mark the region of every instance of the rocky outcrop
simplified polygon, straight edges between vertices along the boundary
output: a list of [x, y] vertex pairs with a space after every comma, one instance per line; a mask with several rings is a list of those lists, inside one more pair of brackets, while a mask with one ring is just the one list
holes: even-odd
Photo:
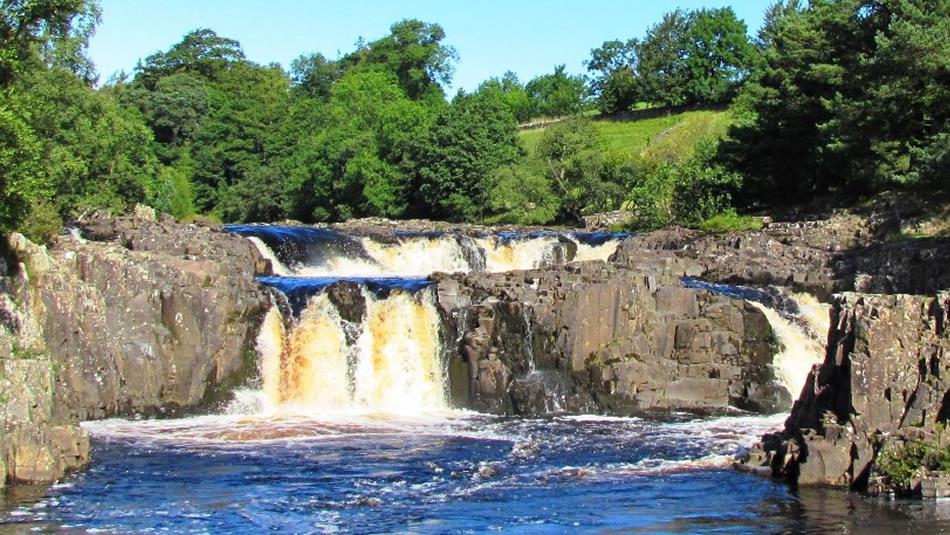
[[591, 230], [607, 230], [628, 225], [634, 218], [635, 214], [628, 210], [617, 210], [615, 211], [597, 213], [587, 216], [582, 217], [585, 228]]
[[659, 251], [676, 256], [684, 266], [683, 271], [710, 281], [735, 284], [784, 286], [811, 293], [827, 302], [834, 293], [848, 291], [891, 293], [931, 294], [950, 287], [950, 238], [896, 239], [894, 234], [899, 228], [899, 220], [892, 217], [866, 217], [845, 213], [821, 219], [808, 219], [790, 222], [768, 222], [762, 230], [737, 233], [710, 234], [673, 227], [628, 238], [618, 248], [613, 260], [621, 264], [634, 264]]
[[[8, 476], [16, 480], [48, 481], [85, 462], [89, 442], [75, 424], [82, 420], [122, 415], [167, 414], [212, 403], [256, 369], [254, 342], [267, 297], [254, 280], [255, 273], [268, 273], [269, 265], [247, 240], [213, 229], [137, 217], [90, 221], [85, 227], [87, 239], [63, 236], [47, 250], [14, 233], [8, 243], [20, 267], [2, 282], [7, 312], [0, 315], [11, 351], [9, 357], [2, 353], [7, 387], [15, 391], [27, 390], [19, 404], [7, 404], [7, 423], [3, 440]], [[34, 469], [24, 469], [23, 455], [37, 458]]]
[[[950, 420], [950, 333], [947, 323], [950, 306], [950, 293], [943, 292], [935, 296], [841, 294], [835, 298], [827, 354], [824, 363], [814, 369], [782, 432], [764, 437], [763, 442], [754, 448], [740, 466], [752, 470], [763, 469], [774, 476], [799, 485], [829, 485], [879, 493], [901, 489], [900, 483], [879, 463], [883, 456], [897, 454], [904, 444], [926, 444], [935, 451], [946, 451], [950, 460], [950, 435], [944, 430]], [[919, 472], [904, 490], [921, 492], [921, 481], [941, 481], [939, 475]]]
[[[0, 431], [0, 488], [8, 479], [14, 482], [50, 481], [59, 477], [68, 470], [78, 468], [88, 461], [89, 437], [78, 425], [78, 421], [55, 410], [56, 372], [59, 366], [48, 353], [41, 330], [32, 317], [23, 314], [22, 310], [5, 291], [0, 296], [0, 416], [2, 420]], [[1, 279], [0, 284], [6, 291], [9, 287], [10, 279]]]
[[771, 366], [776, 339], [764, 315], [752, 305], [719, 295], [680, 287], [677, 271], [657, 258], [651, 269], [624, 269], [601, 263], [583, 263], [550, 269], [498, 274], [443, 275], [437, 279], [438, 304], [449, 327], [449, 339], [458, 340], [458, 353], [467, 365], [451, 367], [453, 385], [466, 387], [467, 405], [477, 410], [505, 414], [538, 414], [554, 410], [607, 413], [623, 415], [675, 410], [719, 412], [734, 408], [771, 412], [789, 407], [791, 396], [775, 380]]

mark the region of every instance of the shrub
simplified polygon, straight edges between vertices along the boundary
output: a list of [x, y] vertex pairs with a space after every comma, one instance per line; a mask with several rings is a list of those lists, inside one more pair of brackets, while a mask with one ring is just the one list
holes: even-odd
[[38, 200], [31, 203], [29, 212], [20, 225], [20, 229], [21, 233], [35, 243], [46, 244], [63, 229], [63, 221], [56, 206], [52, 202], [44, 200]]
[[642, 179], [629, 192], [626, 207], [635, 213], [635, 225], [640, 228], [655, 228], [674, 222], [695, 227], [707, 219], [732, 208], [732, 193], [739, 187], [742, 178], [713, 161], [717, 142], [707, 139], [698, 143], [694, 156], [683, 162], [668, 161], [646, 171]]
[[755, 230], [760, 230], [763, 226], [763, 222], [761, 218], [739, 215], [732, 208], [723, 212], [715, 215], [704, 220], [698, 225], [700, 229], [710, 232], [733, 232]]
[[878, 458], [877, 467], [896, 491], [905, 493], [911, 491], [911, 483], [917, 473], [922, 469], [950, 472], [950, 448], [937, 446], [921, 442], [910, 442], [901, 446], [887, 450]]

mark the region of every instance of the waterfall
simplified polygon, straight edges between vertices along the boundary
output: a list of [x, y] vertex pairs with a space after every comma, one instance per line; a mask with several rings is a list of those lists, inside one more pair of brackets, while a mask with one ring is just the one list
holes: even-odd
[[439, 320], [432, 291], [425, 291], [416, 297], [404, 292], [393, 293], [387, 299], [379, 299], [367, 294], [367, 309], [365, 325], [357, 343], [358, 354], [355, 377], [355, 400], [359, 406], [403, 414], [446, 408], [445, 380], [441, 363], [441, 348], [439, 336]]
[[436, 272], [448, 273], [481, 271], [498, 272], [532, 269], [574, 261], [604, 261], [615, 252], [620, 240], [630, 235], [625, 233], [591, 232], [559, 232], [549, 231], [519, 232], [505, 231], [474, 236], [448, 233], [414, 233], [394, 231], [392, 237], [385, 239], [374, 237], [352, 237], [327, 228], [260, 225], [230, 225], [227, 230], [251, 239], [263, 257], [271, 261], [276, 275], [306, 277], [424, 277]]
[[597, 245], [593, 245], [574, 240], [577, 244], [577, 251], [572, 261], [607, 261], [609, 257], [615, 253], [619, 244], [619, 240], [611, 240]]
[[475, 239], [475, 243], [485, 252], [485, 270], [489, 272], [504, 272], [518, 270], [532, 269], [556, 263], [556, 255], [561, 243], [556, 236], [540, 236], [527, 239], [509, 239], [492, 236]]
[[829, 306], [821, 303], [812, 295], [805, 293], [792, 293], [785, 289], [774, 287], [759, 288], [735, 285], [711, 283], [685, 276], [681, 281], [684, 287], [706, 290], [749, 302], [765, 315], [781, 347], [772, 361], [777, 379], [795, 399], [800, 394], [812, 366], [824, 360], [826, 340], [830, 325]]
[[808, 294], [792, 294], [788, 297], [797, 305], [797, 312], [784, 316], [775, 309], [755, 301], [749, 301], [764, 313], [782, 347], [774, 357], [773, 362], [778, 380], [786, 387], [793, 398], [797, 398], [801, 392], [813, 365], [824, 361], [825, 343], [821, 336], [826, 336], [829, 325], [828, 307], [819, 303], [814, 297]]
[[[416, 414], [446, 408], [448, 367], [441, 340], [440, 319], [428, 276], [435, 272], [499, 272], [539, 268], [576, 260], [606, 260], [626, 234], [540, 231], [534, 232], [499, 232], [479, 235], [393, 230], [391, 236], [354, 237], [326, 227], [263, 225], [229, 225], [226, 230], [249, 238], [264, 258], [270, 261], [275, 275], [257, 278], [261, 283], [279, 290], [282, 306], [272, 306], [263, 320], [257, 343], [262, 390], [242, 397], [239, 410], [247, 410], [257, 399], [257, 410], [311, 413], [362, 411]], [[523, 308], [529, 371], [535, 372], [530, 310]]]
[[[260, 359], [263, 393], [268, 407], [315, 413], [354, 410], [365, 410], [410, 414], [446, 408], [445, 377], [442, 369], [439, 319], [432, 292], [427, 290], [413, 294], [403, 291], [394, 291], [385, 297], [378, 297], [364, 285], [360, 291], [365, 304], [365, 313], [357, 324], [344, 319], [325, 291], [314, 295], [296, 318], [284, 318], [277, 307], [272, 307], [265, 318], [257, 343]], [[348, 331], [356, 333], [351, 343]]]
[[382, 244], [368, 238], [362, 240], [364, 247], [384, 274], [401, 276], [425, 276], [437, 271], [444, 272], [467, 272], [473, 270], [467, 259], [465, 251], [455, 236], [427, 237], [403, 239], [394, 244]]

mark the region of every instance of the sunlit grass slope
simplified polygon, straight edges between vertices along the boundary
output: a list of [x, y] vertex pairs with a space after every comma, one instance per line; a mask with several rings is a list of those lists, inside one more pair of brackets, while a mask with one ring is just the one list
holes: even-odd
[[[731, 115], [726, 111], [689, 111], [643, 119], [603, 119], [593, 121], [602, 136], [607, 152], [625, 159], [638, 156], [650, 161], [681, 160], [692, 156], [697, 142], [707, 137], [720, 137], [725, 134], [731, 121]], [[545, 129], [535, 129], [521, 132], [521, 137], [532, 156]]]

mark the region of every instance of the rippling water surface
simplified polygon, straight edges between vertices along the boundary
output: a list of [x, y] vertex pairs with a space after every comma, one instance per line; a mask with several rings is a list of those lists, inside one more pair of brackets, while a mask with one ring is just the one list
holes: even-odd
[[403, 532], [425, 533], [498, 531], [519, 533], [614, 532], [716, 532], [737, 533], [839, 530], [864, 526], [863, 532], [896, 528], [938, 532], [950, 517], [949, 504], [883, 503], [838, 492], [792, 494], [785, 486], [730, 470], [728, 457], [760, 433], [781, 425], [781, 417], [740, 417], [660, 422], [633, 418], [553, 417], [542, 419], [505, 419], [468, 413], [450, 412], [417, 419], [381, 414], [342, 414], [312, 418], [293, 416], [212, 416], [160, 421], [115, 420], [86, 424], [93, 435], [93, 462], [89, 469], [49, 489], [37, 502], [34, 495], [7, 496], [5, 527], [10, 532], [218, 533]]

